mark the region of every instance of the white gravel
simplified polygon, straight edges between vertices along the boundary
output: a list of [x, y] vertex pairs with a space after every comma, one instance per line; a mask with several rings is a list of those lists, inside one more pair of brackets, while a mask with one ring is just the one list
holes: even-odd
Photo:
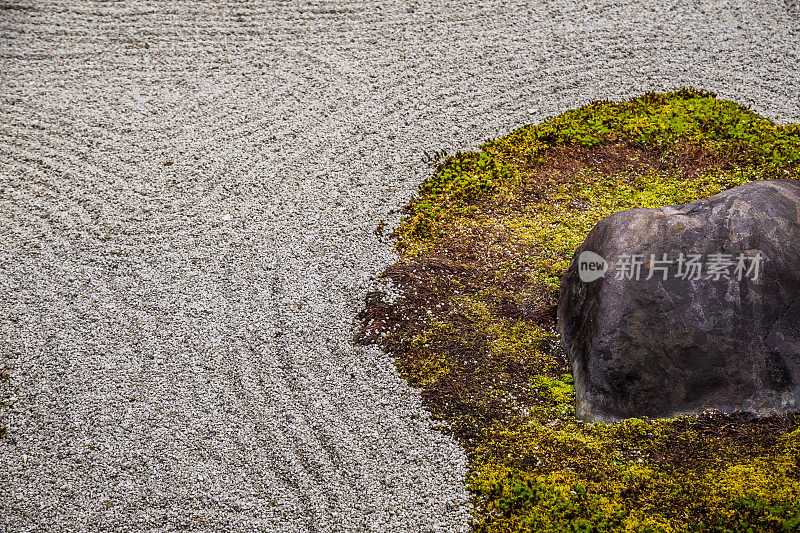
[[372, 277], [393, 261], [390, 244], [373, 233], [381, 220], [396, 224], [397, 212], [430, 170], [422, 162], [423, 150], [468, 148], [487, 138], [598, 98], [616, 99], [686, 85], [717, 91], [781, 122], [800, 121], [800, 22], [796, 1], [614, 2], [389, 1], [137, 2], [41, 2], [3, 0], [0, 5], [0, 365], [10, 367], [11, 381], [1, 385], [0, 421], [10, 429], [0, 441], [0, 530], [180, 529], [307, 531], [457, 531], [467, 528], [470, 510], [463, 484], [466, 462], [456, 443], [431, 428], [418, 399], [377, 351], [350, 345], [351, 323]]

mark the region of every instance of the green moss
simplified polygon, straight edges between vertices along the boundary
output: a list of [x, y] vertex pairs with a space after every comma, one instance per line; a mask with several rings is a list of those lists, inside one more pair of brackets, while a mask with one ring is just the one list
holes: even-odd
[[420, 196], [408, 209], [405, 223], [399, 231], [405, 236], [398, 245], [406, 247], [406, 253], [417, 253], [421, 250], [413, 245], [420, 245], [434, 237], [445, 235], [439, 229], [445, 222], [451, 222], [458, 217], [468, 217], [479, 212], [475, 204], [505, 191], [515, 182], [513, 168], [501, 160], [483, 152], [477, 153], [458, 154], [446, 160], [431, 179], [425, 181], [421, 187]]
[[363, 314], [362, 340], [377, 342], [394, 357], [401, 374], [421, 389], [427, 406], [464, 445], [470, 460], [469, 488], [474, 494], [477, 531], [800, 531], [800, 416], [758, 420], [713, 415], [654, 421], [633, 419], [614, 425], [582, 423], [574, 418], [574, 389], [566, 358], [558, 347], [553, 323], [558, 284], [571, 256], [593, 225], [605, 216], [622, 209], [685, 203], [751, 180], [800, 177], [800, 126], [779, 126], [735, 104], [701, 92], [685, 90], [665, 94], [651, 94], [623, 103], [600, 102], [569, 112], [543, 124], [527, 126], [472, 153], [457, 154], [441, 164], [408, 207], [396, 236], [401, 260], [385, 273], [399, 285], [403, 296], [392, 304], [373, 297]]
[[780, 126], [729, 101], [717, 100], [713, 94], [689, 90], [663, 94], [651, 93], [631, 101], [619, 104], [601, 102], [566, 113], [544, 124], [522, 128], [502, 139], [486, 145], [483, 149], [508, 155], [525, 156], [542, 162], [546, 161], [547, 148], [554, 145], [583, 146], [591, 147], [618, 140], [640, 144], [647, 148], [669, 153], [678, 145], [687, 143], [703, 147], [722, 156], [731, 156], [742, 164], [759, 166], [767, 172], [777, 174], [800, 161], [800, 149], [798, 145], [799, 125]]
[[558, 378], [552, 378], [541, 375], [534, 375], [530, 382], [530, 385], [541, 399], [542, 405], [535, 408], [539, 419], [547, 419], [552, 420], [561, 417], [571, 417], [575, 415], [574, 402], [574, 392], [573, 379], [571, 374], [564, 374]]

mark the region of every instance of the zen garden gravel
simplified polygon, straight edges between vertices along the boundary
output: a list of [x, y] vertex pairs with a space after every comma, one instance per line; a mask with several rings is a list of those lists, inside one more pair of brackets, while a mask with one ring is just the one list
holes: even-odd
[[796, 1], [572, 2], [263, 1], [85, 2], [0, 1], [0, 371], [0, 424], [0, 530], [183, 529], [297, 531], [462, 531], [470, 528], [470, 498], [463, 485], [467, 462], [455, 441], [436, 430], [413, 391], [378, 350], [351, 344], [353, 320], [377, 274], [397, 259], [380, 223], [395, 228], [400, 210], [430, 171], [423, 153], [472, 149], [489, 138], [597, 99], [623, 99], [648, 91], [688, 86], [714, 91], [781, 123], [800, 121], [800, 18]]

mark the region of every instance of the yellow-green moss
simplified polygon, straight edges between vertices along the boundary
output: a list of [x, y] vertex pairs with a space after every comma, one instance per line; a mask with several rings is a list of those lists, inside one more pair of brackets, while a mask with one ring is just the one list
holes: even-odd
[[751, 180], [800, 177], [800, 126], [779, 126], [735, 104], [701, 92], [684, 90], [665, 94], [650, 94], [622, 104], [602, 102], [569, 112], [543, 124], [527, 126], [472, 153], [457, 154], [443, 162], [408, 207], [396, 235], [401, 261], [386, 271], [402, 290], [402, 297], [391, 304], [375, 298], [362, 315], [365, 325], [362, 338], [377, 342], [396, 359], [400, 373], [421, 389], [427, 406], [463, 444], [470, 459], [469, 487], [475, 495], [476, 530], [488, 532], [542, 531], [800, 531], [800, 416], [755, 420], [717, 415], [654, 421], [633, 419], [614, 425], [582, 423], [574, 418], [574, 390], [566, 359], [557, 346], [553, 313], [560, 278], [573, 252], [597, 221], [620, 209], [685, 203]]

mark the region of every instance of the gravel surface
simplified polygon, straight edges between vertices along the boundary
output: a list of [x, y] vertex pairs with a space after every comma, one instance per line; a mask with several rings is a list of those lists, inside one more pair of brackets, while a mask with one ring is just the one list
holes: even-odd
[[9, 430], [0, 440], [0, 528], [65, 530], [206, 528], [236, 530], [460, 531], [468, 526], [470, 507], [463, 485], [466, 461], [455, 442], [434, 430], [418, 399], [379, 352], [350, 345], [352, 321], [374, 276], [394, 260], [389, 241], [374, 230], [382, 220], [396, 225], [398, 211], [428, 172], [422, 151], [467, 149], [488, 138], [598, 98], [614, 99], [685, 85], [714, 90], [780, 122], [799, 121], [800, 20], [794, 0], [769, 2], [596, 2], [405, 1], [123, 2], [36, 2], [11, 0], [0, 2], [0, 365], [9, 367], [10, 380], [0, 382], [0, 420]]

